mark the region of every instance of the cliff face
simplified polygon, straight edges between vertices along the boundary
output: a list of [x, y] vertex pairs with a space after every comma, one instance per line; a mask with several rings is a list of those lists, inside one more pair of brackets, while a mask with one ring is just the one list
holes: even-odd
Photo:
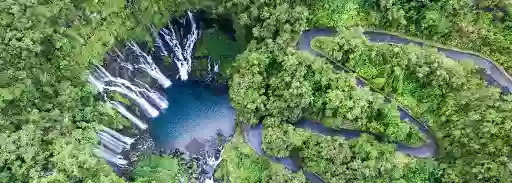
[[[213, 172], [220, 160], [223, 147], [234, 133], [234, 112], [229, 103], [226, 68], [233, 61], [238, 49], [234, 49], [234, 41], [227, 36], [222, 34], [220, 27], [225, 26], [226, 22], [204, 17], [207, 13], [186, 12], [184, 16], [171, 19], [168, 26], [162, 28], [158, 31], [152, 26], [153, 47], [149, 42], [136, 43], [129, 40], [126, 45], [113, 48], [104, 56], [104, 64], [92, 70], [90, 80], [99, 88], [98, 90], [104, 99], [134, 124], [132, 130], [128, 128], [119, 130], [124, 134], [135, 137], [135, 142], [110, 158], [117, 157], [127, 162], [121, 165], [114, 163], [110, 163], [119, 175], [128, 179], [135, 163], [142, 153], [164, 154], [182, 157], [196, 164], [200, 171], [193, 176], [202, 182], [212, 180]], [[230, 41], [230, 43], [215, 49], [211, 49], [224, 41]], [[201, 38], [203, 30], [209, 28], [206, 39]], [[109, 152], [108, 148], [99, 148], [98, 151]], [[99, 153], [103, 158], [107, 158], [104, 153]], [[232, 49], [226, 52], [221, 49]], [[224, 58], [230, 61], [224, 63]], [[221, 21], [223, 26], [218, 27]], [[227, 57], [225, 53], [230, 53]]]

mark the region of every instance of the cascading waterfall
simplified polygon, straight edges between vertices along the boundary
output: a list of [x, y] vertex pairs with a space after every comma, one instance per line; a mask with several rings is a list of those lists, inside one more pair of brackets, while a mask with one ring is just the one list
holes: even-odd
[[180, 22], [184, 25], [189, 25], [190, 29], [186, 36], [182, 29], [180, 31], [182, 36], [181, 43], [178, 39], [175, 31], [176, 27], [169, 22], [168, 28], [163, 28], [157, 35], [155, 30], [153, 34], [155, 40], [155, 44], [158, 49], [161, 55], [170, 56], [164, 45], [161, 40], [159, 35], [161, 35], [169, 46], [171, 50], [173, 60], [177, 66], [179, 73], [178, 77], [182, 80], [188, 80], [188, 74], [190, 73], [192, 64], [192, 55], [194, 46], [196, 42], [200, 35], [200, 30], [196, 23], [194, 15], [189, 11], [187, 11], [185, 19], [181, 19]]
[[199, 182], [208, 183], [214, 183], [213, 178], [215, 169], [219, 164], [222, 160], [222, 155], [225, 146], [228, 142], [231, 137], [229, 136], [224, 136], [222, 133], [218, 133], [216, 137], [210, 140], [209, 145], [206, 150], [200, 153], [199, 156], [200, 161], [196, 163], [202, 173], [199, 179]]
[[[165, 88], [169, 87], [171, 85], [171, 81], [165, 76], [155, 64], [152, 60], [150, 56], [149, 56], [144, 52], [132, 41], [131, 41], [127, 43], [128, 47], [135, 52], [134, 55], [138, 58], [133, 60], [138, 61], [138, 63], [134, 64], [132, 64], [134, 69], [135, 68], [139, 68], [143, 70], [149, 74], [155, 79]], [[127, 63], [125, 64], [129, 64], [131, 63]]]
[[103, 147], [98, 147], [93, 149], [93, 152], [96, 156], [101, 157], [108, 161], [109, 162], [113, 163], [119, 166], [126, 166], [128, 162], [129, 161], [125, 160], [122, 156], [118, 155]]
[[124, 166], [129, 162], [119, 155], [123, 150], [129, 149], [130, 145], [134, 142], [134, 139], [125, 136], [118, 133], [111, 129], [104, 127], [103, 130], [97, 133], [98, 137], [100, 138], [101, 146], [93, 149], [93, 153], [98, 156], [103, 158], [112, 163], [114, 163], [120, 166]]
[[114, 152], [119, 154], [120, 153], [125, 149], [128, 147], [123, 143], [112, 137], [108, 135], [103, 132], [98, 132], [97, 135], [99, 137], [101, 144], [102, 145], [107, 148]]
[[[96, 65], [90, 70], [89, 80], [103, 97], [107, 103], [118, 111], [140, 129], [144, 130], [148, 128], [148, 124], [139, 117], [141, 116], [134, 113], [122, 102], [111, 99], [109, 93], [115, 92], [127, 98], [133, 106], [137, 107], [147, 117], [154, 118], [158, 116], [160, 112], [167, 108], [169, 104], [165, 97], [150, 87], [138, 77], [133, 76], [141, 72], [147, 73], [150, 77], [154, 79], [164, 88], [170, 87], [172, 83], [160, 70], [150, 56], [146, 53], [133, 41], [129, 41], [126, 45], [126, 48], [120, 51], [114, 48], [112, 52], [107, 53], [107, 57], [117, 65], [124, 69], [118, 71], [128, 71], [122, 76], [115, 74], [111, 74], [101, 66]], [[160, 56], [167, 57], [171, 57], [176, 66], [178, 71], [177, 78], [183, 80], [187, 80], [192, 68], [192, 59], [194, 47], [201, 33], [200, 28], [197, 23], [194, 14], [188, 11], [183, 18], [178, 18], [178, 25], [173, 25], [170, 21], [167, 27], [157, 31], [154, 25], [150, 27], [152, 36], [154, 37], [154, 46], [155, 50]], [[99, 147], [94, 148], [93, 153], [97, 156], [103, 158], [107, 161], [122, 167], [128, 166], [128, 163], [137, 158], [129, 156], [129, 161], [120, 154], [131, 148], [137, 150], [137, 145], [130, 146], [135, 140], [108, 128], [104, 128], [103, 130], [97, 133], [101, 143]], [[213, 171], [220, 162], [223, 149], [222, 144], [213, 155], [208, 153], [201, 157], [202, 166], [204, 170], [208, 170], [209, 174], [205, 176], [201, 176], [200, 180], [204, 182], [213, 182]], [[205, 81], [210, 82], [215, 80], [216, 75], [219, 71], [219, 60], [212, 61], [208, 56], [208, 76]]]
[[139, 128], [143, 130], [147, 129], [148, 125], [142, 121], [137, 117], [127, 110], [121, 102], [113, 101], [112, 101], [107, 98], [107, 102], [114, 108], [118, 110], [122, 115], [128, 119]]
[[102, 132], [110, 136], [115, 138], [123, 143], [128, 146], [132, 144], [135, 140], [134, 139], [123, 135], [109, 128], [104, 127]]
[[219, 71], [219, 62], [221, 61], [214, 61], [213, 66], [213, 70], [212, 72], [211, 65], [212, 65], [211, 61], [211, 57], [210, 56], [207, 58], [208, 64], [208, 76], [206, 80], [208, 82], [212, 82], [215, 78], [215, 73], [218, 73]]
[[[137, 86], [142, 93], [146, 96], [148, 100], [154, 104], [161, 110], [162, 110], [168, 107], [168, 103], [166, 99], [159, 93], [153, 90], [146, 84], [135, 77], [131, 76], [131, 72], [135, 71], [135, 69], [139, 68], [143, 68], [142, 70], [148, 73], [154, 78], [165, 88], [169, 87], [171, 85], [171, 81], [165, 77], [152, 60], [148, 55], [141, 51], [139, 47], [133, 42], [128, 44], [134, 50], [139, 57], [134, 60], [137, 60], [145, 64], [139, 65], [134, 65], [126, 61], [125, 57], [115, 48], [113, 53], [107, 55], [114, 60], [120, 65], [126, 68], [131, 71], [127, 74], [130, 75], [134, 81], [132, 84]], [[145, 61], [140, 61], [141, 59]]]
[[95, 65], [93, 68], [89, 77], [89, 81], [94, 84], [100, 93], [104, 94], [108, 91], [112, 91], [119, 92], [133, 101], [138, 104], [141, 110], [143, 110], [146, 115], [153, 118], [159, 115], [159, 111], [152, 106], [152, 105], [144, 98], [154, 96], [150, 94], [155, 92], [146, 90], [145, 90], [121, 78], [111, 76], [103, 67]]
[[[168, 106], [168, 101], [159, 93], [153, 90], [146, 84], [135, 77], [131, 77], [131, 81], [118, 77], [114, 77], [101, 66], [95, 65], [91, 70], [89, 77], [89, 81], [94, 85], [96, 89], [104, 98], [106, 102], [119, 111], [122, 115], [128, 119], [139, 128], [143, 130], [147, 129], [148, 125], [127, 109], [123, 103], [112, 100], [107, 96], [107, 92], [116, 92], [134, 102], [139, 109], [147, 116], [153, 118], [159, 115], [159, 110], [165, 110]], [[113, 53], [108, 54], [109, 57], [121, 66], [129, 70], [129, 76], [138, 69], [147, 73], [165, 88], [171, 86], [171, 81], [165, 77], [149, 56], [145, 53], [133, 42], [129, 42], [124, 53], [129, 56], [133, 56], [133, 59], [126, 59], [132, 57], [126, 57], [115, 48]], [[108, 128], [104, 128], [103, 131], [97, 133], [101, 143], [101, 147], [93, 150], [94, 154], [106, 160], [119, 166], [126, 166], [129, 161], [124, 159], [120, 154], [125, 150], [130, 149], [130, 145], [133, 143], [134, 139], [124, 136], [117, 132]]]
[[150, 27], [151, 32], [155, 42], [155, 48], [158, 53], [160, 53], [161, 56], [167, 56], [168, 54], [161, 39], [159, 38], [159, 34], [156, 30], [156, 29], [152, 24]]

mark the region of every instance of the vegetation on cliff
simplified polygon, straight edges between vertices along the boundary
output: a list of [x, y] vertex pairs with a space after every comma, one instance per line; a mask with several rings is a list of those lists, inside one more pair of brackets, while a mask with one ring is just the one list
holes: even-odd
[[[243, 43], [224, 45], [241, 52], [228, 72], [231, 102], [237, 111], [237, 123], [257, 124], [261, 121], [264, 125], [263, 149], [273, 156], [287, 156], [298, 150], [304, 170], [315, 172], [328, 182], [506, 182], [512, 179], [510, 154], [512, 125], [511, 96], [501, 96], [498, 89], [486, 86], [483, 79], [472, 65], [456, 63], [431, 49], [409, 45], [403, 46], [370, 43], [356, 31], [345, 31], [336, 38], [317, 40], [316, 46], [339, 64], [354, 69], [356, 73], [339, 73], [329, 61], [295, 50], [296, 39], [304, 29], [318, 27], [334, 27], [345, 30], [356, 27], [389, 31], [460, 49], [473, 51], [492, 59], [512, 73], [512, 33], [511, 4], [503, 0], [438, 0], [434, 1], [344, 0], [230, 0], [208, 1], [186, 0], [127, 0], [46, 1], [40, 0], [1, 1], [0, 40], [0, 137], [0, 182], [122, 182], [102, 160], [92, 156], [91, 147], [98, 143], [95, 133], [100, 124], [118, 129], [130, 123], [95, 96], [86, 79], [87, 71], [92, 64], [101, 62], [106, 51], [123, 40], [151, 41], [148, 25], [164, 26], [171, 16], [186, 9], [203, 8], [215, 15], [230, 18], [234, 21], [235, 35], [230, 35]], [[292, 173], [267, 159], [256, 155], [241, 137], [235, 137], [225, 150], [216, 178], [236, 182], [306, 182], [301, 173]], [[423, 139], [416, 129], [408, 123], [400, 120], [395, 107], [400, 103], [434, 128], [441, 150], [438, 158], [420, 158], [408, 157], [396, 152], [386, 140], [394, 140], [414, 144], [422, 143]], [[318, 120], [330, 127], [367, 130], [384, 135], [389, 138], [380, 143], [369, 137], [349, 140], [322, 136], [294, 128], [291, 124], [302, 118]], [[185, 171], [178, 160], [166, 157], [153, 157], [140, 162], [134, 174], [139, 182], [159, 182]], [[394, 97], [398, 103], [385, 104], [382, 94], [355, 85], [355, 74], [367, 79], [371, 85], [385, 95]], [[206, 45], [198, 50], [208, 54], [218, 48]], [[221, 36], [211, 32], [212, 41]]]

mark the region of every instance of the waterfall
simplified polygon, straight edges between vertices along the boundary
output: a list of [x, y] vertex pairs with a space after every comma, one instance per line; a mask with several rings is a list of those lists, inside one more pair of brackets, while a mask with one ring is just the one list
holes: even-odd
[[104, 132], [109, 134], [110, 136], [114, 137], [119, 140], [123, 142], [124, 144], [129, 145], [133, 143], [134, 141], [134, 139], [123, 135], [109, 128], [105, 127], [103, 129]]
[[[104, 68], [98, 65], [94, 65], [91, 70], [88, 79], [90, 83], [94, 85], [96, 90], [105, 100], [109, 105], [118, 111], [126, 118], [131, 121], [133, 125], [143, 130], [148, 129], [148, 123], [141, 119], [146, 116], [152, 118], [157, 117], [164, 109], [168, 108], [169, 104], [166, 98], [143, 81], [145, 81], [144, 77], [155, 79], [163, 88], [171, 87], [172, 83], [156, 65], [149, 54], [144, 52], [134, 41], [128, 41], [124, 49], [114, 49], [106, 55], [110, 65], [111, 61], [114, 65], [107, 70], [111, 71], [111, 68], [116, 68], [123, 72], [121, 75], [117, 73], [110, 73]], [[201, 33], [199, 24], [196, 20], [195, 15], [188, 10], [185, 15], [179, 18], [175, 25], [169, 21], [167, 27], [163, 28], [158, 31], [154, 26], [150, 26], [150, 30], [154, 41], [154, 48], [158, 55], [172, 58], [173, 63], [175, 63], [178, 71], [177, 76], [180, 80], [187, 80], [192, 68], [192, 62], [194, 47]], [[104, 128], [96, 134], [100, 138], [101, 145], [92, 149], [95, 155], [124, 168], [138, 156], [132, 153], [141, 149], [145, 149], [148, 147], [139, 147], [140, 138], [135, 144], [134, 139], [123, 135], [109, 128]], [[206, 155], [201, 157], [201, 167], [209, 172], [207, 176], [200, 179], [205, 182], [213, 182], [213, 172], [215, 168], [221, 162], [221, 154], [223, 150], [222, 144], [219, 150], [216, 146], [213, 155], [206, 153]], [[208, 76], [207, 81], [215, 80], [216, 75], [219, 71], [219, 60], [212, 61], [208, 56]], [[130, 105], [124, 103], [113, 99], [111, 94], [119, 94], [130, 101]], [[133, 113], [131, 106], [135, 106], [141, 114]], [[144, 76], [139, 74], [143, 72]]]
[[220, 158], [216, 159], [215, 156], [209, 156], [207, 157], [207, 161], [208, 165], [209, 165], [214, 168], [221, 162], [222, 158], [222, 154], [224, 150], [224, 148], [222, 148], [219, 154], [218, 153], [219, 157]]
[[123, 151], [123, 147], [118, 144], [115, 144], [115, 142], [108, 140], [110, 139], [105, 139], [105, 137], [103, 136], [101, 136], [97, 134], [100, 139], [101, 143], [101, 145], [105, 147], [118, 154], [122, 152]]
[[[89, 81], [96, 86], [97, 90], [103, 94], [107, 91], [114, 91], [118, 92], [131, 99], [137, 103], [141, 110], [143, 110], [146, 115], [153, 118], [159, 115], [159, 111], [153, 107], [150, 103], [145, 100], [145, 96], [149, 97], [154, 96], [152, 93], [156, 93], [155, 91], [151, 91], [145, 90], [132, 84], [126, 80], [122, 79], [123, 78], [114, 77], [101, 67], [96, 65], [93, 68], [89, 77]], [[166, 101], [161, 103], [167, 103]], [[153, 100], [158, 100], [157, 98]]]
[[109, 150], [102, 147], [98, 147], [93, 149], [93, 154], [94, 154], [99, 157], [101, 157], [110, 162], [118, 165], [119, 166], [125, 166], [128, 162], [127, 160], [123, 159], [123, 157], [119, 155], [117, 155]]
[[158, 81], [165, 88], [171, 85], [171, 81], [165, 77], [147, 54], [141, 51], [139, 47], [135, 43], [131, 42], [133, 43], [129, 43], [131, 49], [135, 50], [137, 56], [136, 60], [145, 60], [140, 62], [144, 64], [134, 65], [129, 62], [127, 62], [124, 56], [116, 49], [114, 49], [114, 52], [107, 55], [114, 60], [120, 65], [130, 70], [128, 74], [134, 81], [132, 84], [136, 85], [139, 88], [141, 88], [141, 90], [146, 97], [161, 110], [162, 110], [168, 107], [168, 103], [166, 99], [159, 93], [151, 89], [148, 85], [141, 81], [131, 75], [131, 71], [133, 71], [138, 68], [143, 68], [142, 70], [149, 74]]
[[211, 61], [211, 57], [209, 55], [207, 59], [208, 63], [208, 78], [207, 76], [206, 82], [212, 82], [215, 78], [215, 74], [219, 72], [219, 62], [221, 61], [217, 60], [219, 61], [214, 61], [213, 66], [213, 70], [212, 72], [211, 65], [212, 65]]
[[159, 110], [163, 110], [167, 108], [169, 104], [168, 103], [167, 99], [159, 93], [150, 88], [148, 85], [143, 82], [139, 80], [135, 79], [135, 85], [142, 89], [142, 90], [148, 99], [149, 100], [159, 108]]
[[[224, 150], [224, 148], [222, 147], [220, 147], [220, 152], [217, 153], [219, 154], [214, 153], [213, 155], [206, 153], [206, 161], [202, 168], [204, 170], [209, 173], [208, 174], [208, 175], [202, 178], [203, 182], [204, 183], [214, 183], [213, 178], [214, 171], [215, 169], [221, 161], [222, 159], [222, 154]], [[218, 156], [218, 158], [215, 157]]]
[[128, 45], [127, 46], [136, 53], [133, 54], [138, 58], [134, 60], [139, 62], [134, 64], [134, 68], [138, 68], [143, 70], [149, 74], [155, 79], [165, 88], [169, 87], [171, 85], [171, 81], [165, 76], [155, 64], [153, 61], [150, 56], [149, 56], [144, 52], [132, 41], [131, 41], [126, 44]]
[[151, 24], [150, 28], [153, 38], [155, 42], [155, 47], [158, 53], [160, 53], [161, 56], [167, 56], [168, 54], [168, 52], [166, 51], [163, 43], [159, 36], [158, 32], [157, 32], [155, 27], [152, 25]]
[[120, 154], [124, 149], [129, 149], [130, 145], [134, 142], [134, 138], [127, 137], [109, 128], [104, 127], [102, 131], [98, 132], [97, 135], [100, 138], [101, 146], [97, 148], [94, 148], [93, 152], [96, 156], [101, 157], [105, 159], [110, 162], [114, 163], [120, 166], [126, 165], [129, 162], [123, 158]]
[[218, 60], [218, 61], [214, 63], [214, 72], [217, 73], [219, 72], [219, 64], [220, 60]]
[[[187, 11], [186, 18], [181, 20], [180, 22], [185, 25], [189, 23], [190, 30], [186, 36], [183, 31], [184, 30], [180, 30], [181, 36], [181, 42], [179, 41], [175, 31], [176, 27], [169, 22], [168, 29], [165, 28], [161, 29], [160, 33], [164, 38], [166, 43], [170, 46], [172, 54], [173, 60], [176, 64], [178, 68], [179, 73], [178, 77], [182, 80], [188, 80], [188, 74], [190, 73], [192, 64], [192, 56], [193, 50], [195, 43], [200, 36], [200, 32], [199, 28], [196, 23], [194, 16], [190, 11]], [[158, 35], [154, 34], [156, 44], [160, 44], [162, 42]], [[160, 47], [164, 50], [160, 52], [167, 55], [168, 57], [168, 53], [165, 49], [164, 46]]]
[[118, 154], [129, 147], [129, 146], [114, 138], [104, 132], [98, 132], [97, 135], [100, 138], [101, 144], [108, 148], [114, 152]]
[[113, 107], [119, 111], [122, 115], [128, 119], [139, 128], [143, 130], [147, 129], [148, 125], [147, 124], [143, 122], [138, 118], [126, 109], [121, 103], [116, 101], [112, 101], [108, 100], [108, 103]]

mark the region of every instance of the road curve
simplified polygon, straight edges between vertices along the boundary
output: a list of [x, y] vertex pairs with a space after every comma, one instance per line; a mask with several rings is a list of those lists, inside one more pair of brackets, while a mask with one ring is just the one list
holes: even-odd
[[[398, 151], [411, 156], [422, 157], [433, 157], [437, 155], [438, 149], [435, 136], [428, 126], [415, 118], [406, 109], [398, 105], [397, 109], [400, 113], [400, 119], [408, 122], [412, 124], [427, 138], [426, 143], [418, 147], [410, 146], [400, 142], [393, 142], [397, 147], [397, 151]], [[338, 33], [333, 29], [311, 29], [303, 32], [296, 46], [296, 49], [302, 51], [307, 52], [315, 56], [324, 57], [322, 54], [316, 51], [311, 48], [311, 41], [317, 37], [334, 37]], [[310, 124], [302, 124], [303, 127], [324, 135], [336, 135], [343, 136], [347, 138], [351, 138], [358, 133], [358, 137], [362, 132], [376, 136], [375, 134], [369, 132], [353, 130], [347, 131], [349, 129], [337, 129], [335, 133], [321, 133], [335, 130], [333, 129], [328, 129], [320, 123]], [[356, 85], [359, 87], [363, 87], [367, 86], [367, 82], [362, 78], [356, 76]], [[355, 72], [338, 64], [331, 60], [335, 69], [353, 72]], [[386, 98], [386, 101], [391, 101], [391, 98]]]
[[[258, 155], [264, 156], [270, 159], [272, 161], [284, 165], [286, 169], [290, 170], [292, 172], [298, 172], [301, 168], [301, 164], [297, 158], [287, 157], [275, 157], [267, 155], [262, 148], [262, 136], [263, 126], [261, 122], [255, 126], [243, 125], [244, 137], [245, 141], [255, 150]], [[321, 177], [314, 173], [305, 171], [304, 174], [307, 180], [311, 183], [324, 183]]]
[[[491, 60], [487, 59], [475, 54], [440, 47], [436, 47], [438, 52], [442, 53], [447, 57], [459, 61], [471, 61], [479, 67], [485, 70], [486, 79], [487, 83], [501, 88], [503, 93], [511, 93], [512, 89], [512, 79], [503, 68], [496, 64]], [[402, 106], [397, 106], [400, 113], [400, 119], [408, 122], [416, 126], [421, 133], [427, 138], [427, 142], [423, 145], [419, 147], [410, 146], [400, 142], [394, 142], [398, 151], [408, 155], [419, 157], [433, 157], [437, 155], [438, 149], [435, 135], [429, 127], [415, 118]], [[272, 157], [266, 154], [262, 148], [262, 123], [254, 126], [244, 126], [244, 138], [253, 149], [260, 155], [266, 156], [275, 162], [282, 164], [292, 172], [296, 172], [301, 169], [300, 162], [294, 160], [290, 157]], [[335, 129], [329, 128], [320, 123], [309, 120], [303, 120], [295, 124], [296, 127], [312, 131], [312, 132], [328, 136], [341, 136], [348, 139], [360, 137], [362, 133], [373, 135], [378, 139], [382, 138], [378, 135], [373, 133], [359, 130], [341, 129]], [[319, 56], [323, 57], [325, 56], [311, 48], [311, 41], [317, 37], [336, 37], [337, 31], [333, 29], [316, 28], [304, 31], [297, 43], [296, 49], [302, 51], [307, 52], [315, 56]], [[369, 41], [375, 43], [398, 44], [414, 44], [420, 46], [426, 45], [424, 43], [383, 32], [369, 31], [362, 32]], [[313, 183], [320, 183], [324, 182], [319, 176], [314, 173], [308, 172], [303, 173], [309, 181]], [[360, 77], [356, 77], [356, 85], [360, 87], [367, 86], [367, 82]], [[355, 72], [351, 70], [333, 62], [334, 69], [351, 72]], [[386, 97], [387, 102], [392, 100]]]
[[[504, 93], [512, 93], [512, 77], [500, 66], [493, 61], [473, 53], [429, 45], [433, 47], [437, 48], [438, 52], [442, 53], [447, 57], [460, 62], [465, 61], [470, 61], [480, 68], [485, 69], [486, 81], [490, 84], [501, 88]], [[309, 29], [303, 32], [296, 46], [297, 50], [304, 51], [316, 56], [323, 56], [322, 54], [317, 52], [311, 48], [311, 41], [317, 37], [335, 37], [337, 33], [336, 29], [324, 28], [315, 28], [313, 29]], [[370, 42], [375, 43], [397, 44], [401, 45], [412, 44], [420, 46], [426, 45], [425, 43], [391, 34], [377, 31], [364, 31], [363, 34]]]
[[[479, 67], [485, 70], [486, 81], [487, 83], [501, 88], [503, 93], [510, 93], [512, 90], [512, 78], [499, 66], [492, 61], [475, 54], [440, 47], [436, 47], [438, 52], [442, 53], [447, 57], [460, 62], [463, 61], [471, 61]], [[394, 142], [397, 146], [397, 151], [413, 156], [422, 157], [432, 157], [437, 155], [438, 150], [435, 135], [426, 124], [423, 123], [414, 118], [403, 106], [397, 106], [400, 113], [400, 119], [407, 121], [417, 127], [422, 134], [427, 138], [427, 143], [419, 147], [412, 147], [400, 142]], [[311, 41], [317, 37], [334, 37], [338, 34], [336, 30], [327, 28], [316, 28], [304, 31], [298, 41], [296, 47], [297, 50], [307, 52], [315, 56], [325, 57], [324, 55], [311, 48]], [[413, 44], [424, 47], [425, 43], [405, 38], [395, 35], [387, 33], [374, 31], [366, 31], [362, 33], [369, 41], [374, 43], [397, 44], [403, 45], [406, 44]], [[352, 70], [338, 64], [327, 58], [332, 62], [335, 69], [353, 72]], [[362, 78], [356, 76], [356, 82], [357, 86], [362, 87], [366, 86], [367, 82]], [[354, 135], [347, 133], [345, 129], [341, 129], [338, 133], [348, 138], [349, 137]], [[386, 101], [390, 101], [392, 100], [386, 97]], [[367, 133], [369, 132], [358, 131], [362, 133]], [[326, 131], [326, 130], [317, 131], [317, 132]], [[319, 129], [322, 127], [315, 127]]]

